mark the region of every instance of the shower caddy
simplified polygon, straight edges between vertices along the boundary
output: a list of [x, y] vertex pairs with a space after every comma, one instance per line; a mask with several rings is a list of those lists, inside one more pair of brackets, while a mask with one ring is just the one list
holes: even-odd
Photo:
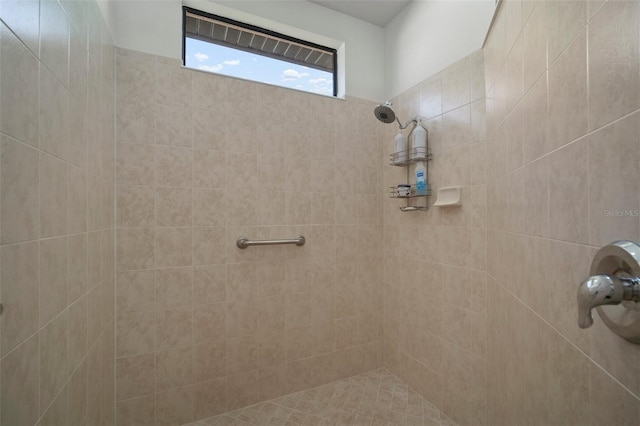
[[[390, 187], [390, 198], [402, 198], [406, 199], [406, 206], [399, 207], [402, 212], [411, 211], [424, 211], [428, 210], [427, 197], [431, 195], [431, 185], [428, 178], [429, 161], [433, 158], [427, 142], [427, 146], [409, 149], [405, 151], [396, 152], [390, 155], [390, 165], [398, 167], [405, 167], [406, 171], [407, 185], [411, 187], [409, 195], [399, 195], [398, 186], [394, 186]], [[416, 185], [410, 183], [412, 180], [411, 165], [419, 162], [424, 162], [426, 171], [427, 182], [426, 189], [426, 193], [422, 194], [417, 194]], [[424, 199], [424, 205], [412, 205], [412, 199]]]
[[[428, 210], [427, 197], [431, 195], [431, 186], [428, 179], [428, 163], [432, 157], [430, 149], [428, 147], [428, 138], [426, 132], [423, 140], [424, 146], [413, 147], [409, 149], [401, 150], [391, 154], [391, 165], [394, 166], [406, 167], [407, 180], [407, 184], [400, 184], [396, 186], [390, 187], [390, 198], [406, 198], [406, 206], [400, 208], [401, 211], [424, 211]], [[377, 105], [374, 109], [374, 116], [381, 122], [386, 124], [397, 122], [399, 127], [400, 132], [405, 129], [412, 123], [413, 127], [406, 139], [408, 140], [417, 127], [421, 125], [422, 117], [418, 116], [414, 117], [403, 125], [397, 117], [392, 108], [392, 103], [387, 101], [383, 104]], [[424, 162], [426, 185], [425, 191], [419, 193], [415, 184], [410, 184], [411, 180], [410, 173], [412, 164], [416, 164], [419, 162]], [[424, 199], [424, 205], [411, 205], [411, 199]], [[408, 193], [405, 192], [408, 187], [409, 189]]]

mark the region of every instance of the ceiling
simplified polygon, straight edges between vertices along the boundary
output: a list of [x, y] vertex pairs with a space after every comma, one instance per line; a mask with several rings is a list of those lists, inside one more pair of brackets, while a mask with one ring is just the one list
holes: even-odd
[[378, 26], [383, 27], [395, 17], [411, 0], [308, 0], [311, 2], [371, 23]]

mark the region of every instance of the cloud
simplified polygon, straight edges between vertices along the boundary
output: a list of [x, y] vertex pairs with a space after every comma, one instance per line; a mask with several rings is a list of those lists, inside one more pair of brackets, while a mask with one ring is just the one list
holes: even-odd
[[234, 59], [236, 60], [228, 60], [223, 62], [224, 65], [235, 66], [240, 64], [240, 60], [238, 59]]
[[332, 82], [328, 79], [324, 78], [319, 78], [315, 79], [312, 79], [308, 80], [309, 83], [313, 85], [324, 85], [329, 84]]
[[200, 65], [198, 68], [198, 69], [206, 71], [214, 72], [218, 72], [222, 70], [223, 69], [223, 65], [222, 64], [218, 64], [216, 65], [211, 66], [207, 65]]
[[203, 62], [209, 59], [209, 56], [206, 54], [199, 52], [194, 54], [195, 59], [199, 62]]
[[298, 71], [293, 69], [287, 69], [283, 71], [282, 76], [282, 81], [293, 81], [305, 77], [309, 75], [309, 73], [301, 72]]

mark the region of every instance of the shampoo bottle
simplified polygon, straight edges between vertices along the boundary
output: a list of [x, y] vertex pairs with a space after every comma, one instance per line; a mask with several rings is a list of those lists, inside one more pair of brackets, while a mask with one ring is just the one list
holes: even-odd
[[395, 152], [393, 157], [394, 159], [394, 164], [400, 164], [407, 161], [408, 157], [407, 156], [407, 139], [405, 135], [400, 130], [395, 137]]
[[426, 169], [422, 162], [417, 162], [415, 170], [415, 177], [416, 181], [415, 185], [416, 191], [416, 195], [427, 195]]
[[417, 121], [415, 129], [413, 131], [413, 136], [411, 154], [411, 159], [423, 158], [427, 156], [426, 155], [427, 131], [423, 127], [421, 123], [421, 118], [417, 116]]

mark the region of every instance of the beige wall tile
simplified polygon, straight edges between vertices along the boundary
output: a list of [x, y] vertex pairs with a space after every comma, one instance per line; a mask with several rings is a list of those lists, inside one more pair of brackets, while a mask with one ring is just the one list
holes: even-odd
[[232, 410], [252, 404], [258, 401], [259, 394], [257, 385], [258, 381], [258, 374], [257, 369], [232, 375], [227, 377], [227, 387], [228, 409]]
[[135, 397], [154, 393], [156, 381], [155, 376], [155, 354], [147, 354], [138, 356], [126, 358], [121, 358], [116, 360], [116, 377], [117, 401], [121, 401]]
[[2, 423], [13, 424], [35, 424], [40, 414], [38, 409], [39, 375], [39, 335], [33, 335], [10, 354], [2, 359], [1, 364], [2, 395], [1, 404]]
[[226, 160], [227, 164], [227, 172], [226, 187], [231, 188], [256, 189], [258, 188], [258, 176], [256, 172], [257, 168], [257, 155], [234, 153], [229, 153]]
[[[223, 113], [200, 110], [190, 110], [193, 116], [193, 147], [221, 151], [226, 150], [228, 127], [227, 116]], [[196, 98], [201, 99], [201, 94]]]
[[157, 311], [156, 316], [156, 348], [159, 350], [192, 344], [193, 338], [194, 321], [193, 314], [193, 308], [182, 308]]
[[1, 175], [2, 191], [1, 195], [2, 211], [2, 242], [7, 243], [32, 239], [40, 236], [39, 201], [38, 191], [39, 185], [39, 176], [38, 155], [37, 151], [30, 148], [13, 139], [2, 136], [2, 154]]
[[193, 254], [193, 265], [221, 264], [226, 261], [225, 243], [226, 237], [226, 229], [223, 227], [203, 227], [201, 228], [193, 228], [193, 236], [192, 240]]
[[261, 369], [277, 365], [282, 365], [286, 362], [285, 341], [285, 334], [282, 332], [276, 331], [278, 332], [264, 333], [259, 333], [256, 337], [256, 349], [257, 355], [256, 362], [256, 366]]
[[95, 286], [88, 294], [88, 343], [89, 347], [93, 347], [99, 337], [102, 330], [103, 310], [105, 306], [105, 302], [102, 296], [102, 290], [101, 286]]
[[118, 270], [140, 269], [151, 268], [154, 264], [154, 239], [155, 237], [153, 228], [137, 228], [133, 229], [121, 229], [117, 232]]
[[443, 111], [446, 112], [466, 104], [470, 102], [470, 75], [469, 62], [468, 58], [465, 58], [446, 69], [442, 75], [442, 95]]
[[102, 228], [103, 210], [104, 205], [103, 201], [103, 183], [100, 178], [92, 174], [88, 174], [88, 205], [87, 209], [88, 213], [87, 222], [88, 231], [95, 231]]
[[[1, 84], [4, 88], [0, 105], [0, 112], [3, 117], [2, 124], [3, 133], [36, 147], [39, 145], [39, 119], [38, 114], [39, 92], [38, 87], [39, 63], [35, 56], [22, 44], [6, 26], [2, 25], [0, 29], [1, 46], [4, 58], [1, 68]], [[38, 4], [28, 4], [17, 7], [9, 7], [8, 14], [3, 13], [3, 17], [11, 15], [8, 19], [17, 21], [16, 24], [20, 27], [24, 25], [24, 30], [20, 29], [19, 32], [25, 31], [25, 41], [33, 42], [32, 52], [38, 52], [38, 30], [32, 32], [34, 28], [39, 28], [38, 21]]]
[[226, 154], [221, 151], [197, 150], [193, 150], [193, 184], [195, 187], [218, 188], [224, 188], [226, 180]]
[[227, 354], [227, 374], [230, 375], [256, 369], [257, 363], [257, 358], [256, 337], [252, 335], [241, 337], [228, 339], [226, 344]]
[[225, 191], [220, 189], [193, 188], [193, 203], [192, 210], [194, 226], [226, 226]]
[[202, 265], [193, 267], [193, 300], [194, 304], [207, 303], [214, 303], [226, 301], [226, 265]]
[[192, 78], [192, 99], [194, 103], [194, 107], [204, 109], [222, 112], [227, 109], [227, 79], [210, 73], [194, 72]]
[[7, 353], [39, 328], [39, 303], [38, 294], [39, 272], [39, 256], [38, 243], [27, 243], [18, 245], [3, 246], [1, 250], [2, 266], [2, 277], [1, 275], [3, 304], [5, 308], [5, 313], [2, 323], [2, 346], [3, 354]]
[[192, 252], [191, 248], [192, 240], [192, 229], [189, 227], [181, 227], [179, 228], [156, 228], [155, 235], [155, 263], [157, 267], [170, 267], [191, 265], [192, 261]]
[[589, 241], [592, 245], [601, 246], [617, 239], [639, 240], [640, 236], [639, 224], [636, 217], [617, 216], [626, 210], [636, 210], [640, 207], [637, 200], [626, 196], [638, 192], [637, 180], [631, 177], [631, 167], [638, 157], [638, 130], [640, 123], [640, 114], [637, 113], [624, 119], [593, 134], [588, 137], [590, 177], [589, 194], [590, 230]]
[[225, 338], [227, 325], [228, 321], [225, 303], [218, 303], [217, 304], [205, 305], [194, 307], [193, 318], [193, 337], [194, 343], [200, 343], [220, 340]]
[[40, 379], [40, 415], [53, 401], [55, 396], [63, 387], [68, 378], [68, 346], [67, 313], [65, 312], [41, 329], [39, 336], [40, 368], [39, 367]]
[[195, 382], [201, 382], [223, 377], [227, 375], [227, 347], [226, 340], [220, 340], [213, 342], [201, 344], [193, 346], [193, 370]]
[[280, 191], [284, 189], [286, 175], [286, 171], [284, 168], [284, 157], [277, 155], [279, 153], [270, 148], [270, 151], [266, 152], [262, 155], [258, 156], [258, 184], [260, 188], [275, 191]]
[[193, 372], [193, 347], [185, 347], [159, 352], [156, 353], [156, 390], [161, 391], [175, 388], [187, 385], [193, 383], [194, 379]]
[[227, 378], [222, 378], [198, 384], [192, 386], [192, 390], [194, 394], [194, 419], [200, 419], [220, 414], [227, 411]]
[[69, 379], [68, 388], [68, 404], [69, 415], [68, 420], [70, 425], [80, 425], [86, 423], [87, 407], [87, 372], [86, 361], [83, 361], [71, 376]]
[[191, 267], [176, 268], [157, 269], [155, 278], [156, 286], [156, 306], [161, 309], [188, 306], [192, 304], [192, 293], [193, 271]]
[[186, 69], [180, 67], [159, 63], [157, 62], [155, 68], [155, 99], [158, 103], [170, 105], [187, 106], [191, 97], [192, 77], [193, 73]]
[[155, 183], [154, 147], [150, 145], [140, 145], [124, 143], [119, 143], [117, 147], [117, 181], [122, 184], [139, 185], [151, 185]]
[[179, 425], [188, 423], [194, 420], [194, 397], [192, 388], [187, 387], [185, 388], [179, 388], [156, 394], [156, 425]]
[[255, 334], [257, 326], [257, 320], [256, 301], [251, 301], [247, 302], [227, 302], [226, 311], [226, 333], [228, 338], [233, 337], [237, 337], [250, 334]]
[[40, 224], [41, 236], [48, 237], [61, 235], [67, 233], [67, 166], [61, 161], [55, 158], [45, 154], [40, 154]]
[[227, 110], [229, 114], [238, 115], [257, 115], [257, 84], [250, 82], [249, 83], [239, 80], [233, 79], [229, 79], [225, 81], [227, 88]]
[[549, 68], [549, 93], [554, 95], [549, 97], [548, 123], [550, 148], [555, 149], [587, 133], [588, 122], [587, 99], [588, 95], [587, 82], [587, 34], [584, 30], [569, 46]]
[[119, 54], [116, 67], [118, 76], [118, 81], [116, 86], [118, 100], [130, 101], [128, 102], [147, 100], [150, 94], [154, 89], [155, 78], [153, 66], [153, 58], [128, 56]]
[[69, 125], [68, 157], [70, 162], [79, 167], [86, 168], [87, 164], [88, 125], [88, 116], [86, 106], [83, 102], [85, 98], [75, 98], [69, 95], [69, 117], [73, 117], [73, 120], [70, 120]]
[[151, 426], [155, 425], [155, 395], [150, 395], [119, 402], [117, 404], [117, 426]]
[[226, 293], [228, 301], [237, 301], [246, 302], [255, 299], [257, 295], [256, 281], [257, 266], [254, 264], [239, 263], [241, 264], [229, 264], [227, 267], [227, 282]]
[[119, 313], [122, 313], [153, 310], [156, 305], [155, 278], [155, 272], [152, 270], [141, 270], [137, 271], [130, 271], [122, 272], [117, 275], [117, 308]]
[[156, 325], [156, 319], [155, 312], [136, 312], [138, 313], [122, 314], [117, 317], [117, 330], [116, 353], [116, 357], [123, 357], [143, 354], [155, 351]]
[[583, 243], [588, 243], [588, 215], [584, 212], [588, 212], [588, 146], [586, 141], [578, 141], [552, 154], [549, 161], [550, 168], [549, 189], [549, 206], [550, 218], [549, 223], [550, 229], [549, 236], [562, 240]]
[[65, 387], [56, 397], [52, 403], [42, 416], [38, 424], [44, 426], [54, 426], [62, 424], [68, 424], [68, 412], [67, 408], [68, 404], [68, 395], [67, 390]]
[[155, 183], [159, 186], [192, 186], [192, 154], [191, 150], [185, 148], [175, 147], [155, 146]]
[[87, 244], [88, 250], [88, 278], [89, 286], [92, 287], [100, 283], [102, 279], [103, 267], [102, 263], [103, 259], [103, 255], [102, 250], [104, 246], [102, 242], [103, 234], [102, 232], [92, 232], [88, 234]]
[[67, 307], [67, 263], [66, 240], [65, 236], [53, 239], [45, 240], [40, 241], [40, 275], [39, 298], [39, 318], [41, 327], [61, 312]]
[[536, 159], [550, 150], [550, 145], [547, 141], [546, 129], [547, 123], [547, 78], [545, 73], [534, 85], [531, 89], [525, 96], [522, 102], [523, 126], [523, 134], [527, 136], [523, 148], [523, 160], [525, 164]]
[[188, 147], [192, 146], [193, 132], [192, 114], [188, 108], [184, 108], [165, 105], [157, 104], [155, 109], [156, 137], [156, 144], [160, 145], [179, 146]]
[[277, 295], [275, 296], [257, 298], [257, 306], [258, 308], [257, 317], [258, 332], [269, 331], [283, 330], [285, 326], [285, 312], [286, 304], [284, 295]]
[[443, 133], [446, 146], [446, 149], [451, 149], [467, 145], [471, 143], [471, 123], [470, 106], [468, 105], [453, 110], [444, 114], [443, 117]]
[[589, 27], [589, 119], [590, 129], [595, 129], [623, 115], [633, 111], [640, 106], [640, 73], [638, 59], [638, 50], [640, 43], [639, 29], [640, 23], [637, 2], [624, 2], [605, 4], [593, 17]]
[[246, 115], [228, 115], [226, 118], [229, 135], [226, 139], [226, 151], [231, 152], [255, 153], [261, 151], [260, 139], [257, 135], [257, 125], [254, 120], [246, 121]]
[[[590, 364], [590, 383], [591, 387], [590, 398], [590, 413], [592, 425], [604, 424], [608, 422], [613, 422], [620, 425], [632, 425], [637, 418], [639, 409], [638, 400], [632, 394], [622, 387], [604, 371], [594, 364]], [[610, 413], [606, 417], [602, 410], [597, 409], [598, 405], [603, 403], [608, 403], [612, 408]]]
[[575, 36], [584, 28], [587, 18], [587, 9], [590, 2], [580, 1], [568, 1], [564, 2], [549, 2], [547, 5], [548, 48], [549, 63], [552, 63]]
[[546, 2], [530, 2], [533, 9], [523, 29], [522, 35], [524, 39], [524, 51], [527, 52], [524, 56], [523, 68], [524, 72], [524, 90], [528, 90], [539, 77], [547, 67], [547, 55], [546, 48], [548, 36], [546, 25], [547, 19], [546, 6]]
[[311, 324], [288, 329], [286, 335], [286, 354], [288, 362], [322, 354], [330, 352], [334, 350], [335, 342], [335, 323], [330, 321], [328, 322]]
[[155, 226], [155, 192], [153, 187], [147, 186], [136, 186], [118, 185], [117, 190], [117, 212], [116, 219], [119, 227], [134, 227]]
[[67, 166], [67, 204], [66, 208], [67, 212], [67, 223], [66, 228], [68, 233], [77, 233], [86, 231], [87, 227], [87, 176], [84, 171], [73, 166]]
[[156, 220], [157, 226], [163, 227], [178, 226], [190, 226], [192, 223], [192, 190], [189, 188], [157, 188], [155, 196]]
[[286, 207], [285, 199], [286, 193], [273, 191], [260, 191], [258, 196], [257, 205], [257, 224], [262, 225], [284, 225], [286, 216]]
[[317, 292], [286, 294], [286, 308], [285, 306], [286, 318], [285, 323], [288, 328], [301, 325], [327, 321], [333, 318], [333, 292], [329, 291]]
[[69, 372], [75, 371], [87, 353], [88, 349], [88, 341], [87, 337], [88, 331], [87, 321], [88, 307], [88, 301], [85, 296], [69, 307], [68, 314], [68, 333], [68, 362]]
[[[155, 133], [154, 108], [152, 104], [142, 101], [129, 101], [122, 99], [118, 102], [117, 115], [117, 127], [119, 138], [119, 143], [151, 144], [155, 144]], [[117, 88], [121, 88], [120, 83]]]
[[419, 108], [420, 116], [427, 118], [435, 117], [441, 115], [443, 111], [442, 102], [442, 78], [439, 74], [426, 81], [420, 89], [419, 96]]
[[[59, 76], [55, 77], [45, 68], [42, 68], [40, 75], [40, 86], [39, 90], [40, 94], [40, 123], [39, 127], [40, 133], [40, 147], [45, 151], [60, 158], [67, 159], [69, 148], [68, 144], [69, 128], [69, 94], [65, 87], [66, 83], [59, 81]], [[53, 3], [52, 8], [60, 8], [60, 13], [64, 14], [58, 4]], [[67, 64], [65, 59], [64, 64], [64, 72], [67, 72]], [[44, 6], [42, 12], [51, 7]], [[40, 46], [44, 50], [45, 46]], [[56, 72], [50, 68], [51, 72]], [[60, 60], [51, 58], [55, 61]]]
[[257, 224], [258, 216], [258, 201], [255, 196], [255, 192], [250, 190], [236, 189], [227, 189], [225, 192], [226, 208], [227, 226], [251, 226]]

